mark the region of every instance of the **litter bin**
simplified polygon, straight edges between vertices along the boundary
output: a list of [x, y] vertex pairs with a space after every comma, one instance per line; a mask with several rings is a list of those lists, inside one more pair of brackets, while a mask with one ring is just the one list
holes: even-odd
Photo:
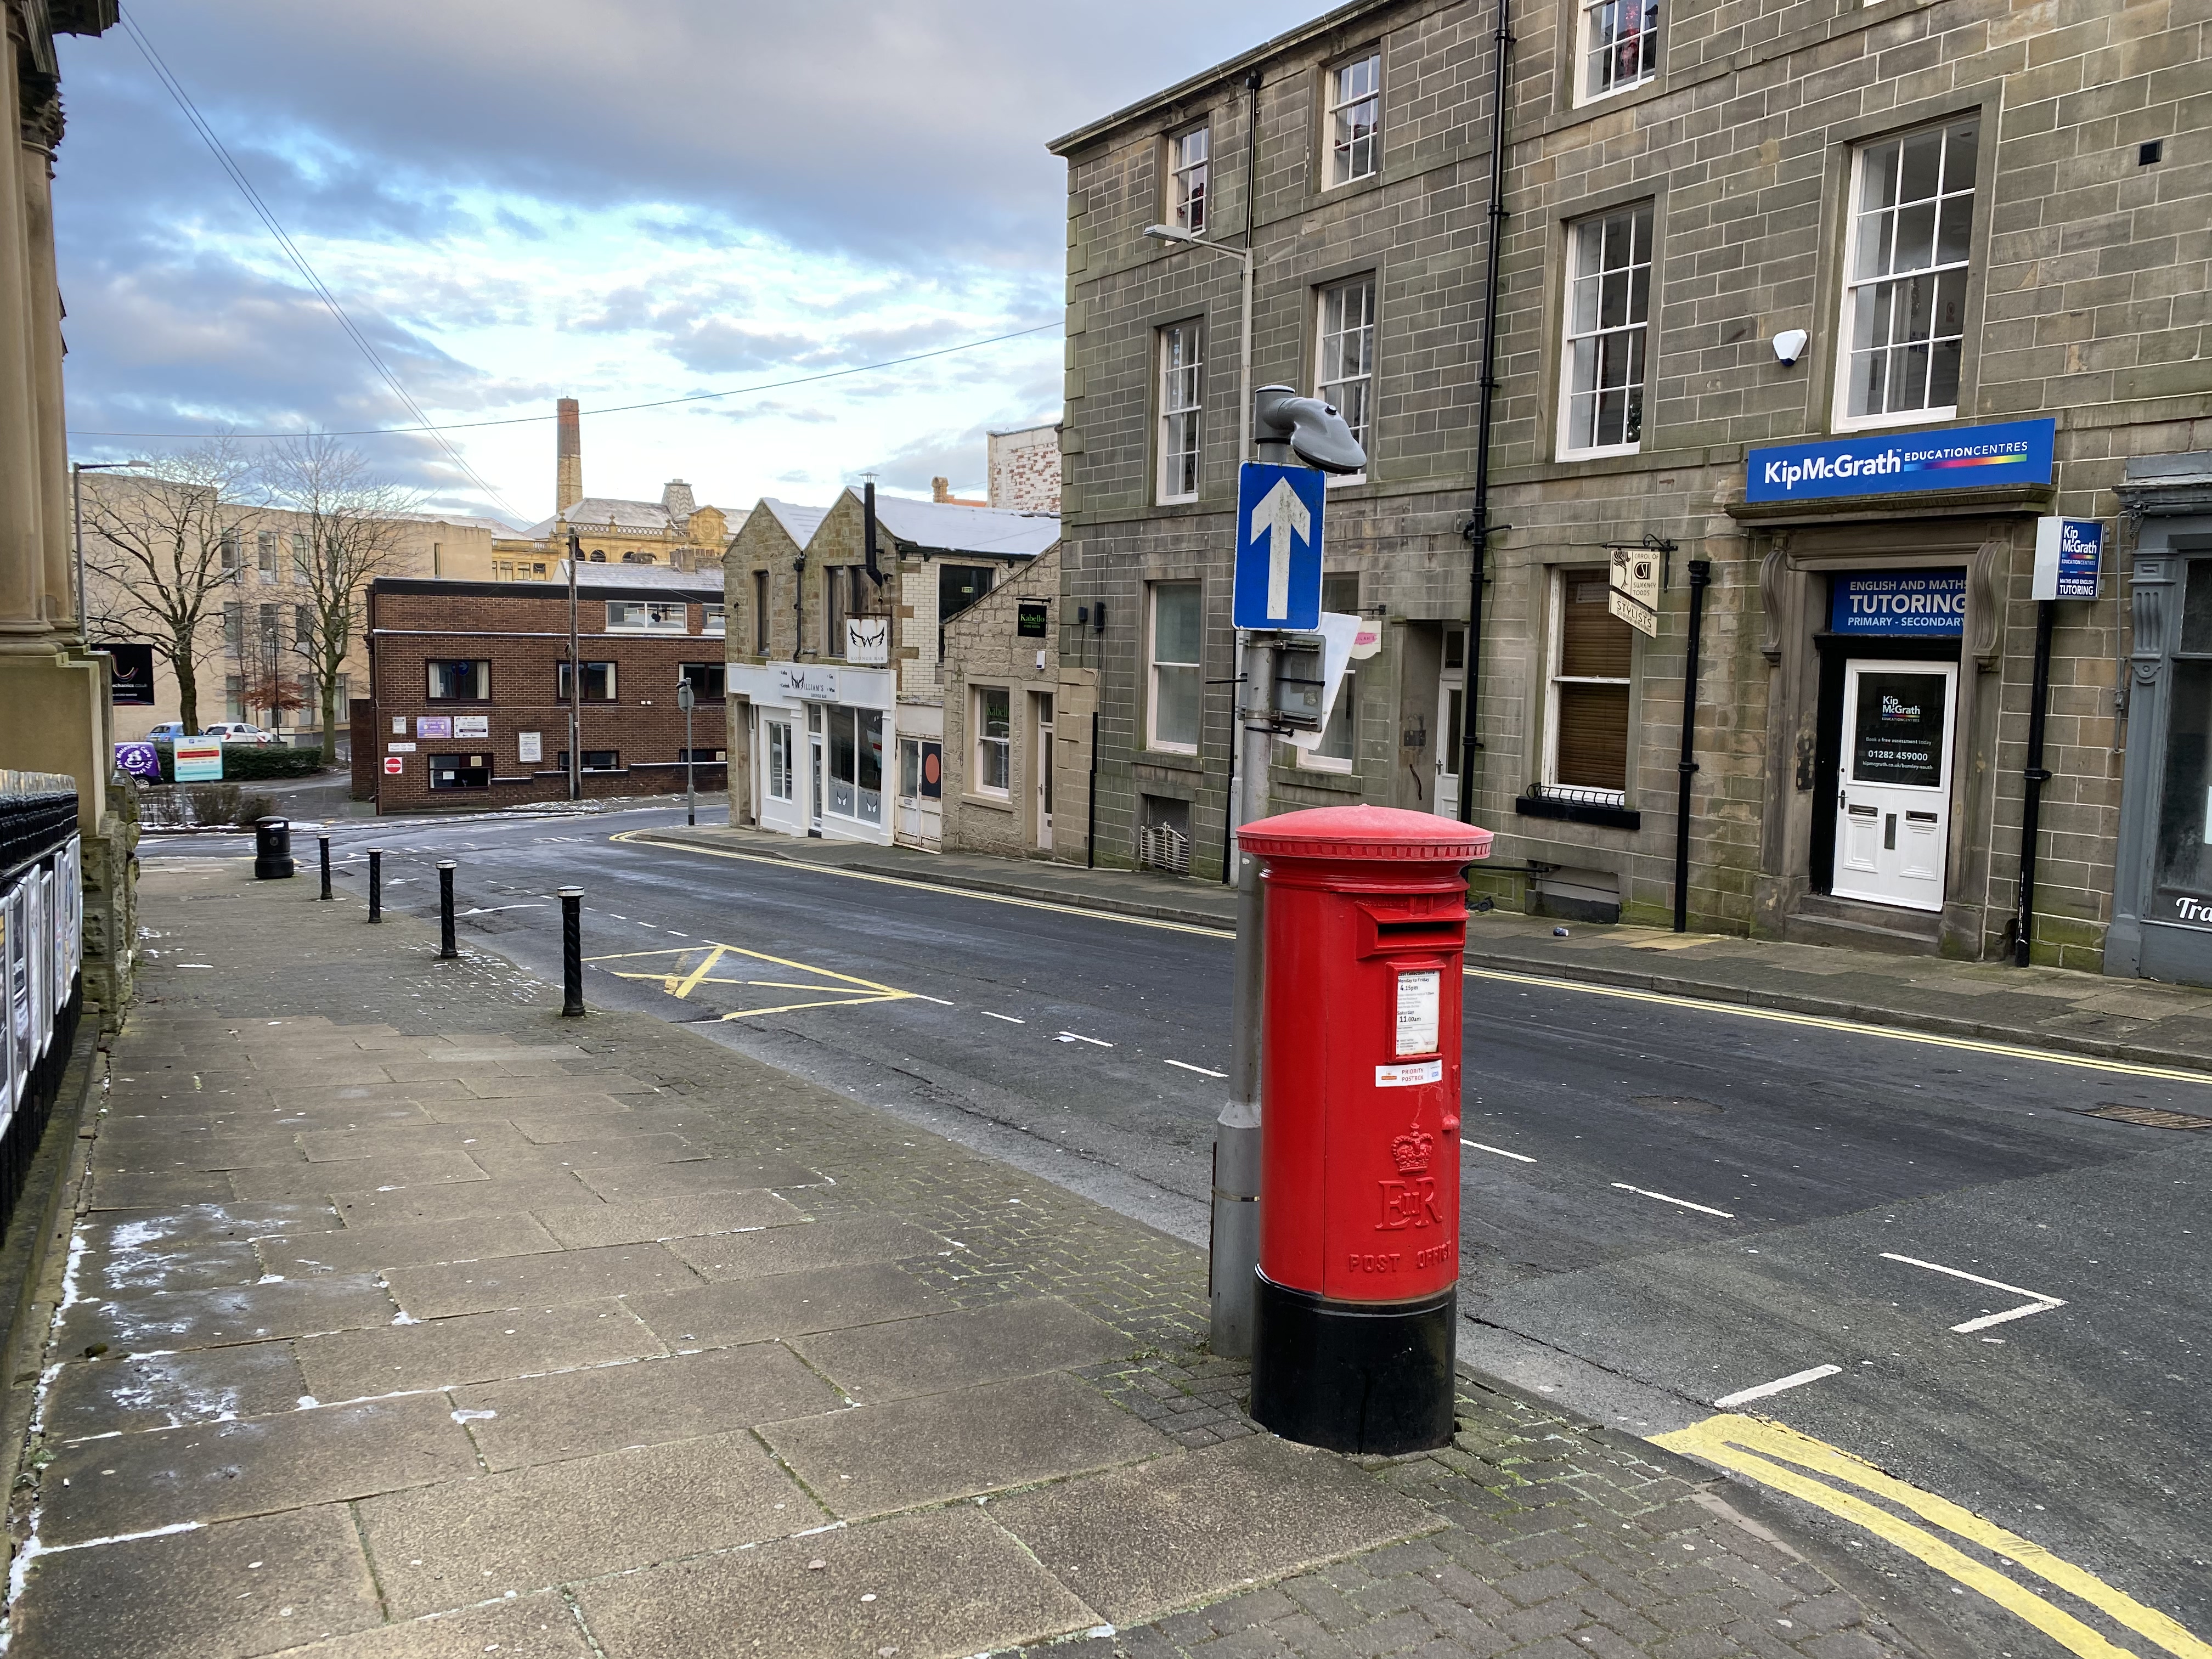
[[295, 863], [291, 855], [289, 821], [284, 817], [265, 817], [256, 822], [256, 851], [254, 874], [256, 879], [288, 878], [295, 875]]
[[1492, 832], [1425, 813], [1364, 805], [1295, 812], [1251, 823], [1238, 833], [1242, 848], [1261, 860], [1266, 893], [1261, 1239], [1255, 1308], [1252, 1415], [1284, 1437], [1340, 1451], [1395, 1455], [1445, 1445], [1454, 1431], [1455, 1301], [1458, 1279], [1462, 970], [1467, 912], [1465, 866], [1488, 854]]

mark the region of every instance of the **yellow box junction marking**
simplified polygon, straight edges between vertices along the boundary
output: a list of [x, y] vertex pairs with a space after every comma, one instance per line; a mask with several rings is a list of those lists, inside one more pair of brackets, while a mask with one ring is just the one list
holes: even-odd
[[2045, 1579], [2180, 1659], [2212, 1659], [2212, 1647], [2167, 1616], [2142, 1604], [2087, 1571], [1948, 1499], [1917, 1488], [1844, 1451], [1780, 1425], [1737, 1414], [1721, 1414], [1680, 1431], [1652, 1437], [1660, 1446], [1718, 1466], [1808, 1502], [1885, 1540], [1992, 1601], [2085, 1659], [2137, 1659], [2133, 1650], [2120, 1647], [2033, 1589], [1844, 1486], [1870, 1493]]
[[[644, 962], [658, 958], [672, 958], [666, 967], [647, 971], [607, 968], [603, 970], [620, 978], [659, 982], [665, 993], [679, 1000], [689, 1000], [699, 987], [707, 984], [823, 994], [821, 1000], [785, 1003], [772, 1006], [738, 1010], [720, 1015], [726, 1021], [817, 1008], [852, 1006], [912, 999], [917, 994], [853, 975], [733, 945], [705, 941], [688, 947], [609, 954], [587, 958], [591, 963]], [[744, 958], [787, 969], [810, 977], [809, 981], [735, 977], [714, 972], [720, 965], [742, 966], [730, 958]]]

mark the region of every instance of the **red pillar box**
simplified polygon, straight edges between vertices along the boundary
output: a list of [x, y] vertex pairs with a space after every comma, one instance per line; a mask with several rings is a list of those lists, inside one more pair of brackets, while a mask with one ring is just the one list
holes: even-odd
[[1261, 1242], [1255, 1307], [1252, 1415], [1284, 1437], [1336, 1450], [1393, 1455], [1445, 1445], [1454, 1433], [1455, 1295], [1459, 1268], [1459, 1156], [1462, 981], [1468, 862], [1488, 856], [1492, 833], [1426, 813], [1364, 805], [1291, 812], [1245, 826], [1240, 845], [1262, 860], [1266, 911]]

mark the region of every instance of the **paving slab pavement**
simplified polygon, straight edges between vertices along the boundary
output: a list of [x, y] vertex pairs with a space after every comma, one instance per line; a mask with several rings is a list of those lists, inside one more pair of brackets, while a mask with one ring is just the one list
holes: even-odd
[[[1492, 909], [1470, 917], [1467, 957], [1469, 967], [1671, 995], [2212, 1073], [2212, 990], [2052, 968], [1980, 963], [1629, 926], [1568, 922]], [[629, 831], [628, 840], [902, 878], [945, 886], [1232, 930], [1235, 891], [1221, 883], [1142, 871], [1095, 870], [1052, 862], [797, 838], [723, 825]]]
[[[151, 969], [85, 1146], [74, 1266], [50, 1345], [15, 1498], [10, 1659], [317, 1655], [319, 1659], [454, 1659], [466, 1656], [939, 1659], [1065, 1642], [1083, 1656], [1579, 1653], [1917, 1659], [1952, 1650], [1894, 1622], [1880, 1583], [1834, 1575], [1729, 1505], [1718, 1474], [1468, 1376], [1453, 1447], [1407, 1460], [1351, 1460], [1275, 1441], [1242, 1413], [1246, 1368], [1207, 1354], [1203, 1255], [1097, 1205], [642, 1014], [560, 1020], [557, 994], [479, 950], [440, 964], [430, 931], [399, 915], [373, 930], [301, 883], [252, 884], [240, 865], [149, 869], [141, 914], [233, 968], [216, 976]], [[438, 1120], [490, 1063], [548, 1087], [478, 1098], [465, 1123]], [[180, 902], [217, 890], [237, 901], [186, 912]]]

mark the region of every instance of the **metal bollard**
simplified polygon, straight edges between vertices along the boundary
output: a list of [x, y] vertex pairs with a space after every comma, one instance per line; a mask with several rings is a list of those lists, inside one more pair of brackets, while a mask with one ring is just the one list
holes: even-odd
[[368, 922], [380, 923], [381, 920], [381, 860], [383, 848], [373, 847], [368, 849], [369, 872], [368, 883]]
[[586, 1013], [583, 997], [580, 914], [581, 888], [566, 887], [557, 890], [562, 909], [563, 944], [563, 1017], [580, 1017]]
[[454, 861], [442, 860], [436, 865], [440, 874], [441, 921], [441, 946], [439, 956], [441, 959], [449, 960], [458, 958], [454, 930], [454, 902], [453, 873], [456, 867]]
[[319, 900], [328, 901], [332, 899], [330, 838], [327, 833], [318, 833], [320, 878]]

